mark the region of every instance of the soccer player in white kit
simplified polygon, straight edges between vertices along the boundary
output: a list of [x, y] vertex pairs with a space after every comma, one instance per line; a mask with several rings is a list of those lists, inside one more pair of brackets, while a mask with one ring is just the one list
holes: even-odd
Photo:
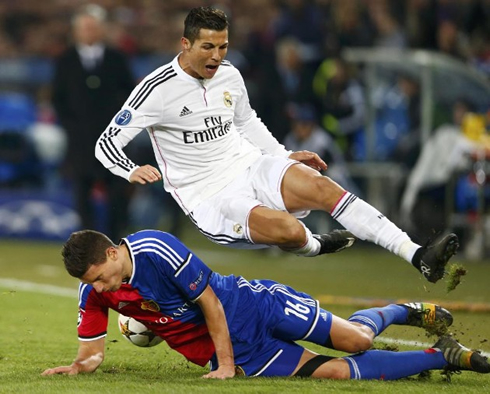
[[[199, 7], [191, 10], [184, 23], [184, 34], [181, 39], [182, 51], [169, 63], [157, 69], [141, 81], [97, 141], [95, 155], [107, 169], [133, 183], [147, 184], [163, 180], [164, 186], [203, 234], [216, 243], [239, 248], [254, 248], [274, 245], [298, 255], [311, 256], [338, 251], [350, 246], [356, 237], [376, 243], [403, 258], [419, 270], [428, 281], [435, 282], [443, 277], [446, 264], [458, 247], [458, 238], [454, 233], [429, 242], [423, 247], [413, 242], [409, 236], [373, 207], [319, 172], [328, 166], [317, 154], [307, 151], [289, 152], [275, 139], [250, 106], [246, 88], [240, 72], [224, 59], [228, 48], [228, 20], [223, 11], [210, 7]], [[143, 129], [149, 134], [160, 171], [151, 165], [135, 165], [122, 150]], [[307, 215], [310, 210], [325, 210], [346, 229], [322, 235], [312, 234], [297, 218]]]

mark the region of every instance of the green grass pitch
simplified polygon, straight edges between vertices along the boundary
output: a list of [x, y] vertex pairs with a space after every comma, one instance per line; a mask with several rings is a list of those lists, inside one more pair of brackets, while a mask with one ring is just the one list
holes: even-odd
[[[453, 376], [450, 382], [445, 381], [439, 372], [434, 371], [426, 378], [414, 377], [394, 382], [366, 381], [336, 381], [289, 378], [238, 378], [226, 381], [205, 380], [200, 378], [207, 370], [189, 363], [180, 355], [163, 344], [147, 349], [137, 348], [123, 339], [118, 330], [116, 315], [112, 313], [106, 345], [106, 359], [96, 373], [86, 375], [41, 377], [40, 373], [47, 368], [71, 363], [77, 352], [76, 324], [77, 318], [76, 281], [65, 273], [60, 256], [61, 244], [0, 240], [0, 393], [187, 393], [269, 393], [360, 392], [432, 393], [436, 392], [479, 393], [490, 392], [490, 375], [480, 375], [468, 372]], [[187, 230], [183, 239], [210, 267], [223, 274], [234, 273], [249, 278], [270, 278], [307, 292], [320, 299], [323, 307], [344, 318], [363, 306], [395, 301], [436, 301], [452, 311], [456, 320], [451, 330], [466, 346], [490, 353], [490, 261], [467, 264], [456, 257], [453, 261], [463, 264], [469, 272], [455, 290], [448, 293], [444, 281], [434, 285], [427, 282], [407, 263], [378, 247], [359, 245], [341, 253], [312, 259], [302, 258], [279, 252], [236, 251], [213, 245], [196, 232]], [[375, 344], [380, 348], [394, 340], [400, 350], [417, 348], [417, 343], [432, 344], [437, 338], [427, 336], [422, 330], [411, 327], [390, 327]], [[304, 344], [314, 350], [330, 354], [327, 350]], [[57, 291], [60, 287], [69, 291]]]

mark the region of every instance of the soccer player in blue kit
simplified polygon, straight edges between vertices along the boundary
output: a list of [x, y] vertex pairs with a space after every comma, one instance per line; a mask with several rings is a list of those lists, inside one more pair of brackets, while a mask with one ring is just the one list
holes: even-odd
[[[79, 342], [78, 355], [71, 365], [47, 369], [43, 374], [75, 374], [95, 371], [104, 360], [104, 343], [108, 322], [108, 310], [112, 309], [141, 322], [167, 342], [170, 347], [184, 355], [188, 360], [202, 366], [209, 363], [211, 371], [203, 377], [225, 379], [238, 375], [253, 376], [295, 376], [340, 379], [375, 379], [392, 380], [412, 375], [425, 370], [448, 368], [486, 373], [490, 372], [490, 363], [477, 352], [465, 348], [450, 336], [442, 336], [433, 348], [417, 351], [396, 352], [376, 350], [369, 350], [375, 337], [391, 324], [409, 325], [427, 328], [442, 323], [450, 325], [453, 319], [450, 313], [442, 307], [428, 303], [392, 304], [385, 307], [360, 310], [345, 320], [321, 308], [311, 296], [271, 280], [248, 280], [239, 276], [223, 276], [213, 271], [179, 240], [170, 234], [154, 230], [145, 230], [126, 236], [117, 246], [104, 234], [91, 230], [83, 230], [72, 234], [63, 247], [62, 254], [68, 274], [80, 279], [78, 332]], [[344, 357], [332, 357], [317, 354], [297, 344], [299, 339], [353, 354]]]

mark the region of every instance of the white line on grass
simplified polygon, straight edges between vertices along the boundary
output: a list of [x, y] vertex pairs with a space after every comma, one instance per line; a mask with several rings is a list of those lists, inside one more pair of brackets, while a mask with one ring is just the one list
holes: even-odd
[[[21, 290], [57, 296], [77, 297], [79, 292], [75, 289], [61, 287], [53, 285], [48, 285], [8, 278], [0, 278], [0, 287], [4, 287], [10, 290]], [[383, 343], [394, 344], [399, 344], [409, 346], [425, 348], [429, 348], [434, 344], [424, 342], [409, 340], [398, 339], [386, 337], [379, 337], [375, 340]], [[482, 355], [486, 357], [490, 357], [490, 353], [485, 352], [481, 352]]]
[[[431, 343], [409, 340], [398, 339], [386, 337], [377, 337], [375, 341], [390, 344], [396, 344], [409, 346], [425, 348], [429, 348], [433, 346], [434, 344], [435, 343]], [[490, 353], [481, 351], [482, 352], [479, 353], [488, 358], [490, 358]]]
[[76, 298], [78, 295], [78, 288], [66, 288], [53, 285], [42, 284], [14, 279], [8, 278], [0, 278], [0, 286], [7, 288], [14, 291], [19, 290], [29, 291], [39, 293], [59, 296], [74, 297]]

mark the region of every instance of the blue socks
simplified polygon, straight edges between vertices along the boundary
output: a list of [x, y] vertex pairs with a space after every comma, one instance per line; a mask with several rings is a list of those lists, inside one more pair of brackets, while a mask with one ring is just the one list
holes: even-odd
[[426, 370], [437, 369], [442, 369], [447, 364], [442, 352], [434, 349], [426, 349], [428, 350], [396, 352], [379, 350], [371, 350], [351, 356], [343, 357], [347, 362], [350, 369], [351, 379], [360, 379], [367, 380], [371, 379], [382, 380], [394, 380], [414, 375]]
[[372, 329], [376, 336], [385, 330], [390, 324], [405, 324], [408, 314], [408, 309], [402, 305], [391, 304], [385, 307], [365, 309], [355, 312], [347, 321], [356, 322], [365, 325]]

